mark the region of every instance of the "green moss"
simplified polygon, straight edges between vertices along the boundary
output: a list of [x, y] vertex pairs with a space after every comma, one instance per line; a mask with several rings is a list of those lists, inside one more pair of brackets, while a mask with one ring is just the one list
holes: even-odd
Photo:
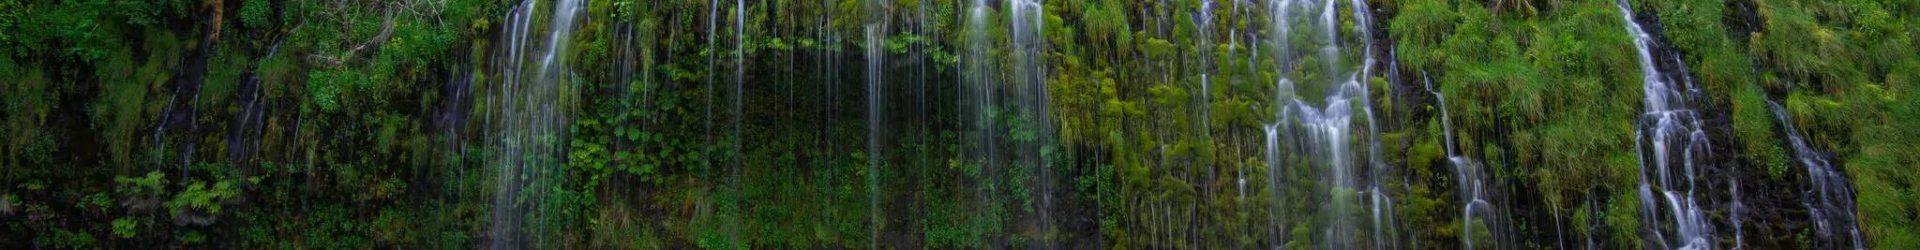
[[1734, 128], [1736, 135], [1742, 146], [1742, 156], [1747, 160], [1764, 167], [1769, 175], [1776, 177], [1781, 177], [1786, 174], [1788, 169], [1786, 157], [1788, 153], [1782, 148], [1784, 144], [1776, 136], [1775, 118], [1758, 86], [1750, 85], [1744, 85], [1735, 92], [1731, 93]]

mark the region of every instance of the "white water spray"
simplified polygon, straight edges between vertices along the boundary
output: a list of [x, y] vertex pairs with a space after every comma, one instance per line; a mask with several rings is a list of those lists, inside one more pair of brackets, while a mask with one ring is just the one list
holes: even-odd
[[[1699, 179], [1710, 149], [1710, 143], [1696, 111], [1687, 105], [1687, 93], [1697, 92], [1684, 76], [1686, 72], [1665, 72], [1657, 64], [1653, 49], [1655, 38], [1634, 20], [1631, 6], [1624, 0], [1616, 2], [1634, 42], [1642, 71], [1645, 112], [1640, 116], [1638, 149], [1641, 163], [1639, 194], [1642, 204], [1643, 231], [1650, 232], [1647, 248], [1678, 249], [1711, 249], [1712, 226], [1707, 222], [1707, 212], [1697, 201], [1697, 189], [1704, 184]], [[1666, 229], [1665, 225], [1671, 225], [1671, 230]]]
[[[567, 76], [564, 54], [572, 40], [571, 32], [581, 7], [578, 0], [561, 0], [550, 6], [552, 13], [546, 21], [549, 27], [539, 34], [532, 28], [538, 1], [526, 1], [509, 12], [502, 38], [504, 46], [494, 59], [501, 81], [489, 103], [498, 114], [493, 121], [500, 145], [495, 184], [499, 185], [492, 210], [491, 249], [516, 249], [540, 242], [521, 242], [525, 240], [537, 241], [548, 235], [522, 233], [522, 223], [527, 217], [540, 217], [540, 209], [533, 209], [541, 202], [540, 195], [526, 193], [552, 184], [542, 175], [558, 162], [559, 136], [564, 133], [564, 108], [559, 102], [567, 90], [564, 80]], [[544, 38], [545, 44], [536, 45], [528, 42], [535, 37]], [[531, 76], [523, 71], [533, 69]]]
[[[1769, 101], [1768, 106], [1778, 121], [1783, 127], [1793, 154], [1793, 159], [1807, 171], [1811, 186], [1803, 203], [1808, 208], [1808, 214], [1815, 226], [1815, 234], [1830, 248], [1849, 247], [1855, 249], [1866, 249], [1864, 238], [1858, 225], [1853, 193], [1845, 174], [1841, 172], [1828, 160], [1827, 156], [1812, 147], [1793, 124], [1788, 113], [1779, 104]], [[1849, 241], [1852, 246], [1843, 246], [1842, 241]], [[1845, 234], [1845, 238], [1840, 238], [1840, 234]]]

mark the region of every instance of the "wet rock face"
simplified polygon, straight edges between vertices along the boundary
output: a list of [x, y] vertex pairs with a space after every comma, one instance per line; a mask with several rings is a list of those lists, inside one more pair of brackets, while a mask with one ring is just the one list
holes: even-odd
[[[1809, 211], [1803, 203], [1809, 194], [1801, 190], [1810, 190], [1811, 180], [1795, 171], [1779, 176], [1767, 175], [1767, 166], [1741, 156], [1756, 152], [1744, 152], [1734, 133], [1731, 105], [1724, 94], [1695, 91], [1686, 93], [1701, 122], [1708, 137], [1710, 150], [1702, 170], [1708, 176], [1719, 176], [1707, 185], [1705, 200], [1715, 210], [1709, 213], [1709, 221], [1717, 232], [1711, 240], [1718, 248], [1803, 248], [1805, 233], [1812, 228]], [[1690, 79], [1688, 66], [1683, 61], [1687, 53], [1665, 42], [1664, 27], [1658, 20], [1656, 12], [1639, 15], [1638, 22], [1645, 24], [1656, 39], [1663, 42], [1651, 47], [1656, 58], [1671, 58], [1657, 61], [1656, 66], [1665, 72], [1677, 72], [1667, 77], [1674, 79]], [[1750, 32], [1758, 32], [1760, 27], [1750, 2], [1729, 2], [1731, 15], [1726, 18], [1733, 36], [1744, 39]], [[1779, 138], [1788, 138], [1788, 132], [1777, 132]], [[1781, 148], [1793, 148], [1782, 144]]]

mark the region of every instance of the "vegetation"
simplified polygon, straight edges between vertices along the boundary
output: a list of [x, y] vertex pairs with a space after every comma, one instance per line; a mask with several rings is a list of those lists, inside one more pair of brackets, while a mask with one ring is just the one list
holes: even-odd
[[[1565, 248], [1586, 242], [1605, 248], [1646, 247], [1639, 193], [1638, 116], [1643, 108], [1642, 73], [1615, 1], [1368, 1], [1373, 23], [1358, 23], [1346, 1], [1339, 1], [1339, 42], [1376, 50], [1371, 59], [1359, 47], [1328, 55], [1309, 48], [1269, 48], [1274, 27], [1263, 1], [1143, 0], [1045, 1], [1038, 6], [1038, 48], [1015, 51], [1015, 8], [1001, 0], [981, 9], [985, 23], [972, 23], [974, 0], [831, 1], [587, 0], [563, 47], [536, 40], [533, 51], [560, 48], [556, 80], [514, 85], [527, 77], [501, 71], [533, 56], [509, 57], [511, 31], [550, 32], [552, 27], [515, 28], [507, 16], [525, 3], [477, 0], [148, 0], [0, 1], [0, 123], [0, 248], [371, 248], [454, 249], [496, 246], [504, 226], [525, 236], [509, 247], [585, 249], [944, 248], [1312, 248], [1375, 240], [1321, 238], [1326, 217], [1362, 216], [1321, 206], [1365, 203], [1364, 191], [1330, 185], [1304, 159], [1269, 164], [1261, 126], [1274, 122], [1276, 81], [1329, 82], [1342, 78], [1317, 69], [1325, 61], [1356, 71], [1365, 58], [1381, 61], [1358, 79], [1369, 89], [1388, 171], [1377, 175], [1397, 219], [1375, 235], [1405, 248], [1460, 248], [1461, 239], [1494, 239], [1492, 231], [1464, 231], [1459, 225], [1497, 223], [1465, 219], [1436, 100], [1422, 85], [1444, 94], [1461, 154], [1486, 163], [1515, 248]], [[1722, 210], [1710, 215], [1715, 223], [1743, 228], [1743, 245], [1761, 249], [1817, 247], [1802, 201], [1809, 182], [1768, 103], [1783, 105], [1798, 132], [1841, 167], [1856, 192], [1858, 220], [1870, 249], [1920, 249], [1920, 124], [1920, 2], [1889, 0], [1633, 0], [1634, 11], [1659, 24], [1660, 38], [1704, 91], [1698, 103], [1714, 144], [1708, 172], [1738, 181], [1702, 191], [1715, 199], [1739, 197], [1749, 209], [1738, 221]], [[554, 89], [555, 132], [514, 139], [504, 94], [529, 86]], [[530, 19], [553, 19], [553, 3], [541, 0]], [[1301, 84], [1302, 99], [1317, 100], [1326, 86]], [[1301, 44], [1321, 37], [1298, 31], [1283, 39]], [[526, 145], [552, 145], [551, 150], [522, 155]], [[868, 117], [868, 98], [877, 98], [879, 117]], [[868, 76], [878, 74], [881, 85], [869, 95]], [[1276, 50], [1299, 55], [1285, 61], [1268, 56]]]

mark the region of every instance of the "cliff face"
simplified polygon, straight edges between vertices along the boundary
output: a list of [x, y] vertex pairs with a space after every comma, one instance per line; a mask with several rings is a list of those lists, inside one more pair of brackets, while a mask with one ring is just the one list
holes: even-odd
[[1920, 4], [1897, 1], [1735, 0], [1722, 1], [1038, 0], [829, 1], [164, 1], [0, 2], [0, 107], [0, 210], [0, 247], [25, 248], [1056, 248], [1525, 249], [1542, 248], [1919, 249], [1920, 129], [1919, 85]]

